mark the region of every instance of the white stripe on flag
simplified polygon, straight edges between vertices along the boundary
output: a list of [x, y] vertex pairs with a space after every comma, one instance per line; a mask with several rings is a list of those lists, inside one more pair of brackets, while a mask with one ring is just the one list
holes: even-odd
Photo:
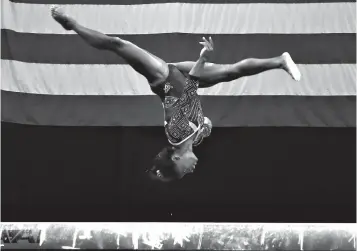
[[[44, 64], [26, 63], [8, 60], [2, 60], [2, 90], [38, 94], [63, 95], [153, 95], [145, 78], [136, 72], [128, 65], [62, 65]], [[320, 96], [349, 95], [356, 95], [356, 84], [355, 64], [332, 64], [330, 65], [298, 65], [302, 75], [302, 80], [298, 82], [293, 81], [288, 74], [281, 70], [275, 70], [225, 83], [220, 84], [210, 88], [204, 89], [200, 89], [199, 93], [203, 95], [227, 95], [231, 96], [242, 95], [291, 95]]]
[[[70, 15], [74, 17], [83, 25], [102, 32], [112, 34], [142, 34], [179, 32], [186, 33], [231, 34], [257, 33], [356, 33], [356, 3], [321, 3], [299, 4], [193, 4], [171, 3], [169, 4], [129, 5], [67, 5], [63, 7]], [[63, 34], [67, 32], [50, 17], [49, 5], [12, 3], [7, 0], [2, 0], [2, 27], [20, 32], [37, 33], [50, 33]]]

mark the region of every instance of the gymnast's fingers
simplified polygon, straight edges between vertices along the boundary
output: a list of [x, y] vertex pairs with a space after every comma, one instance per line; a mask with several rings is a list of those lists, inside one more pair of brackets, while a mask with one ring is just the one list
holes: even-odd
[[209, 37], [210, 44], [213, 50], [214, 46], [214, 45], [212, 37]]
[[208, 41], [204, 36], [204, 40], [206, 43], [207, 49], [209, 50], [213, 50], [213, 47], [210, 41]]
[[202, 46], [206, 47], [206, 43], [204, 42], [199, 42]]
[[209, 42], [204, 36], [203, 38], [204, 42], [207, 44], [209, 44]]

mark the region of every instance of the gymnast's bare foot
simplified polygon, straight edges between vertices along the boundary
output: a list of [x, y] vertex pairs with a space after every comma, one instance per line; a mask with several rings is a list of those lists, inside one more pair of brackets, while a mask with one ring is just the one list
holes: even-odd
[[64, 13], [64, 12], [60, 7], [56, 5], [52, 5], [51, 8], [51, 14], [54, 19], [60, 24], [62, 25], [64, 29], [68, 30], [72, 30], [74, 26], [75, 22], [75, 20]]
[[282, 67], [294, 80], [299, 81], [300, 81], [301, 77], [301, 74], [297, 66], [292, 59], [289, 53], [287, 52], [286, 52], [282, 54], [283, 61], [283, 65]]

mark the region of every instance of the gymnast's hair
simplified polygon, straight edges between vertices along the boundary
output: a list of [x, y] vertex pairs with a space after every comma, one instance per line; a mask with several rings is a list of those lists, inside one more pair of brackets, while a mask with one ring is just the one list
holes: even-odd
[[175, 171], [175, 164], [173, 160], [172, 159], [175, 149], [173, 146], [165, 146], [155, 158], [153, 162], [153, 167], [146, 171], [155, 175], [160, 178], [168, 178], [175, 179], [177, 175]]

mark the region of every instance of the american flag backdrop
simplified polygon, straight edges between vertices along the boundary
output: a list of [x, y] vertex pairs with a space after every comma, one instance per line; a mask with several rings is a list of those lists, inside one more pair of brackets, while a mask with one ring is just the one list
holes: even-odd
[[[1, 0], [1, 95], [2, 221], [13, 222], [123, 221], [242, 222], [356, 222], [356, 200], [356, 1], [350, 0]], [[301, 81], [295, 82], [283, 70], [273, 70], [199, 90], [204, 114], [213, 121], [212, 134], [194, 151], [199, 160], [195, 172], [172, 184], [158, 184], [146, 179], [145, 170], [152, 167], [152, 160], [168, 142], [164, 130], [164, 116], [160, 99], [152, 93], [144, 77], [134, 71], [124, 60], [113, 53], [92, 48], [73, 32], [64, 30], [50, 15], [51, 4], [57, 4], [83, 26], [130, 41], [168, 62], [196, 61], [200, 53], [202, 36], [214, 38], [215, 50], [211, 62], [217, 64], [233, 64], [247, 58], [271, 58], [288, 51], [302, 73]]]
[[75, 33], [66, 31], [50, 17], [50, 4], [62, 4], [65, 11], [87, 27], [128, 40], [169, 62], [196, 61], [200, 48], [199, 41], [202, 35], [214, 37], [216, 50], [211, 62], [219, 64], [232, 64], [248, 57], [262, 58], [275, 57], [288, 50], [302, 72], [302, 82], [294, 83], [286, 73], [276, 70], [222, 84], [201, 91], [205, 115], [212, 119], [214, 125], [220, 127], [241, 126], [355, 127], [356, 64], [356, 2], [351, 0], [182, 0], [176, 1], [164, 0], [3, 0], [2, 5], [2, 56], [2, 121], [35, 125], [82, 126], [163, 126], [163, 117], [160, 101], [151, 91], [144, 77], [140, 75], [115, 54], [96, 50], [85, 43]]

